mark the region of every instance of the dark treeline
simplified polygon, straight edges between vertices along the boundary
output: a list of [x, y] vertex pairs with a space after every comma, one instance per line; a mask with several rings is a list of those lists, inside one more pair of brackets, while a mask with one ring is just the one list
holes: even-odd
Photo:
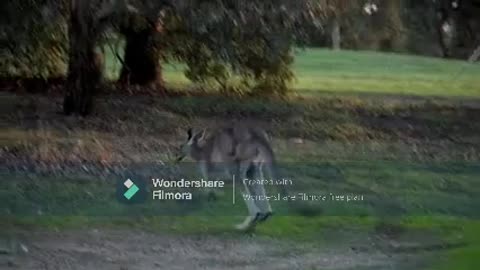
[[[293, 77], [291, 66], [294, 56], [294, 48], [298, 46], [316, 46], [337, 49], [362, 49], [401, 52], [442, 57], [467, 58], [478, 45], [480, 38], [480, 0], [358, 0], [266, 0], [262, 1], [216, 0], [155, 0], [19, 0], [0, 2], [1, 20], [0, 42], [2, 46], [0, 68], [1, 77], [49, 78], [54, 77], [66, 77], [64, 112], [86, 115], [92, 110], [94, 95], [102, 85], [105, 66], [105, 50], [121, 40], [124, 47], [115, 55], [122, 64], [118, 85], [124, 87], [139, 85], [161, 92], [165, 90], [161, 69], [162, 63], [179, 60], [187, 65], [185, 73], [190, 80], [218, 88], [226, 93], [283, 95], [287, 93]], [[242, 80], [232, 80], [233, 76]]]
[[[311, 37], [312, 45], [322, 47], [338, 47], [357, 50], [362, 49], [401, 52], [439, 57], [467, 59], [476, 47], [480, 45], [480, 0], [474, 0], [392, 0], [384, 0], [380, 1], [371, 1], [366, 4], [356, 6], [350, 2], [348, 8], [339, 15], [331, 17], [325, 31], [314, 31]], [[340, 39], [340, 45], [336, 44]]]

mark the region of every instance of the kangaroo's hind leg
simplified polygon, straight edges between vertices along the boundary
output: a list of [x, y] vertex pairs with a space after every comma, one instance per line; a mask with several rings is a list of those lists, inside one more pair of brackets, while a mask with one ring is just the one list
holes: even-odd
[[251, 191], [249, 185], [245, 182], [248, 170], [252, 170], [254, 165], [250, 162], [246, 163], [240, 163], [239, 168], [239, 173], [240, 179], [244, 185], [246, 191], [241, 194], [246, 204], [249, 214], [242, 223], [235, 225], [236, 229], [243, 230], [250, 230], [254, 228], [256, 224], [260, 211], [256, 205], [254, 195]]
[[[256, 220], [261, 222], [267, 220], [272, 214], [272, 209], [268, 198], [263, 183], [258, 181], [255, 181], [251, 188], [252, 192], [256, 195], [254, 197], [256, 198], [255, 203], [259, 211], [257, 218], [258, 219]], [[258, 176], [258, 179], [263, 181], [264, 177], [262, 167], [264, 167], [260, 164], [254, 167], [256, 167], [256, 171]]]

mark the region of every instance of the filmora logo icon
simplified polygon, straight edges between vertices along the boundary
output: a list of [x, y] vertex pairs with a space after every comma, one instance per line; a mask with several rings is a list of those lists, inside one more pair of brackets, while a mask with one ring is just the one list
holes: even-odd
[[130, 179], [128, 179], [124, 182], [124, 186], [128, 188], [128, 190], [124, 193], [124, 197], [128, 200], [130, 200], [134, 195], [138, 193], [139, 189]]
[[133, 180], [129, 178], [125, 180], [121, 180], [117, 182], [117, 197], [121, 202], [126, 203], [143, 203], [146, 199], [146, 188], [145, 181], [138, 180]]

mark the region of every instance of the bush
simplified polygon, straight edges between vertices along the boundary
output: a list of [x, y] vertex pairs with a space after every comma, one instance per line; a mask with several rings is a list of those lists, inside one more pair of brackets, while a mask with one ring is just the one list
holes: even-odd
[[227, 95], [250, 95], [254, 94], [269, 95], [286, 95], [289, 90], [289, 83], [295, 78], [291, 68], [293, 61], [292, 49], [293, 42], [287, 39], [283, 40], [278, 38], [264, 37], [256, 35], [246, 40], [243, 33], [233, 34], [233, 42], [226, 44], [221, 40], [205, 40], [194, 35], [190, 35], [185, 29], [189, 29], [180, 18], [172, 16], [165, 20], [166, 31], [163, 38], [164, 60], [173, 60], [185, 63], [187, 67], [185, 74], [188, 79], [204, 88], [215, 89]]

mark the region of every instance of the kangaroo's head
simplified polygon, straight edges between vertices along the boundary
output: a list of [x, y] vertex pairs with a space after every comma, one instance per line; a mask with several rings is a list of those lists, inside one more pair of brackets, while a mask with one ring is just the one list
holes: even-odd
[[195, 158], [195, 156], [198, 156], [196, 152], [200, 151], [201, 147], [202, 144], [205, 139], [205, 130], [196, 133], [190, 128], [187, 132], [187, 138], [186, 142], [181, 145], [178, 152], [176, 160], [177, 160], [177, 162], [182, 160], [186, 157], [189, 156]]

